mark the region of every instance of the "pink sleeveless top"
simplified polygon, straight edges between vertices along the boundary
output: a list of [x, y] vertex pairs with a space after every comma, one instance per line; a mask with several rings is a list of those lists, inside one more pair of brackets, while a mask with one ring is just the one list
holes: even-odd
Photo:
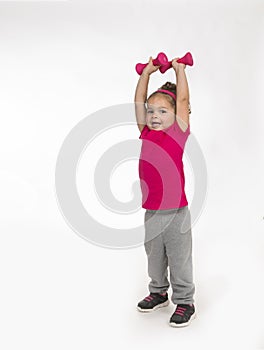
[[182, 158], [185, 144], [190, 133], [190, 124], [185, 132], [179, 127], [177, 120], [169, 127], [162, 130], [150, 130], [146, 124], [139, 137], [142, 141], [142, 143], [138, 169], [142, 194], [142, 208], [153, 210], [161, 210], [179, 208], [188, 205], [184, 187], [185, 181]]

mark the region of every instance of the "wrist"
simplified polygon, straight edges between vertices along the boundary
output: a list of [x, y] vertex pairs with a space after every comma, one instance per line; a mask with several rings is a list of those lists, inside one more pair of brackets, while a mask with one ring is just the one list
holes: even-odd
[[180, 72], [185, 70], [185, 65], [184, 64], [180, 64], [176, 67], [177, 68], [173, 67], [176, 73], [176, 74]]
[[148, 72], [143, 70], [142, 74], [140, 75], [143, 76], [149, 77], [151, 73]]

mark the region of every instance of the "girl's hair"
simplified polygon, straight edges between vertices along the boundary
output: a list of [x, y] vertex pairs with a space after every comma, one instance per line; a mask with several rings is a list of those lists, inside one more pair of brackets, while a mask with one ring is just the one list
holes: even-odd
[[[150, 98], [158, 93], [163, 94], [165, 98], [167, 98], [168, 101], [176, 111], [176, 102], [174, 98], [168, 94], [157, 91], [154, 91], [147, 99], [147, 103]], [[176, 94], [176, 84], [175, 84], [171, 82], [167, 82], [158, 89], [160, 89], [167, 90], [175, 94]], [[191, 107], [189, 102], [189, 114], [191, 114]], [[176, 98], [177, 100], [177, 95]]]

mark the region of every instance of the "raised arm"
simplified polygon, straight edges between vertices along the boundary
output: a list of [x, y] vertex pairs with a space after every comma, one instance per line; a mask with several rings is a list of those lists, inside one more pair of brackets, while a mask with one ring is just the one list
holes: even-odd
[[149, 78], [152, 73], [158, 70], [160, 66], [154, 66], [152, 61], [152, 57], [150, 57], [149, 60], [148, 64], [144, 69], [142, 73], [139, 78], [136, 89], [135, 94], [134, 100], [135, 104], [135, 109], [137, 124], [140, 131], [140, 133], [146, 124], [146, 105], [145, 105], [147, 98], [148, 88]]
[[189, 89], [187, 79], [185, 72], [185, 65], [181, 63], [177, 63], [178, 58], [174, 58], [176, 59], [172, 60], [172, 65], [175, 71], [176, 75], [176, 82], [177, 80], [176, 87], [176, 92], [177, 96], [176, 101], [176, 118], [179, 125], [184, 132], [188, 128], [189, 122], [190, 107], [189, 96]]

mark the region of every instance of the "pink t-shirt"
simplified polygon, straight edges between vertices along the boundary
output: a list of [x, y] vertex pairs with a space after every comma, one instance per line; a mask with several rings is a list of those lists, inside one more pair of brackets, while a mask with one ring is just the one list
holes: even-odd
[[142, 139], [142, 144], [138, 168], [142, 195], [142, 207], [146, 209], [155, 210], [161, 210], [179, 208], [188, 205], [184, 187], [185, 181], [182, 158], [185, 144], [190, 133], [190, 124], [185, 132], [179, 127], [177, 120], [171, 126], [162, 130], [151, 130], [145, 125], [138, 139]]

